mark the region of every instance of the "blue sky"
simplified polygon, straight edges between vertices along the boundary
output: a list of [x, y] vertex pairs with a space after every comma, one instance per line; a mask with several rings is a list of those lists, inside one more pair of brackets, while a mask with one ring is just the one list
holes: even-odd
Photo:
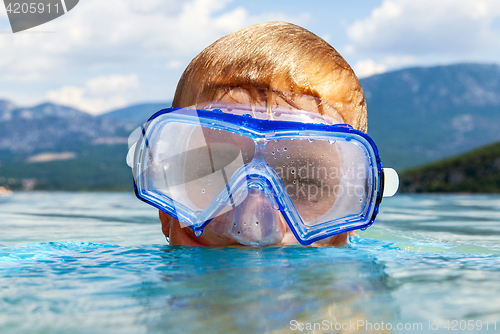
[[81, 0], [75, 8], [60, 18], [29, 30], [12, 34], [5, 9], [0, 2], [0, 99], [7, 99], [21, 106], [29, 106], [46, 101], [72, 106], [94, 114], [140, 102], [171, 100], [179, 77], [190, 60], [205, 47], [218, 38], [230, 32], [255, 23], [275, 20], [288, 21], [302, 26], [324, 38], [342, 54], [360, 77], [411, 66], [425, 66], [465, 62], [500, 63], [500, 0], [407, 0], [299, 1], [168, 0]]

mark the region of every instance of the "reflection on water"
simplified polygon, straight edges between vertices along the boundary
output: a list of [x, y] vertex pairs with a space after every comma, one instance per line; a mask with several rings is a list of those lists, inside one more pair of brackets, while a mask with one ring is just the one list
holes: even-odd
[[[333, 327], [313, 332], [392, 332], [373, 329], [373, 325], [388, 324], [403, 324], [422, 324], [422, 332], [427, 332], [429, 321], [438, 323], [440, 332], [448, 332], [444, 327], [446, 320], [477, 320], [495, 322], [500, 330], [500, 250], [498, 243], [500, 196], [400, 196], [384, 201], [381, 214], [375, 225], [351, 240], [350, 246], [338, 248], [308, 248], [300, 246], [256, 248], [209, 248], [166, 246], [162, 238], [156, 212], [127, 194], [61, 194], [23, 193], [0, 202], [0, 223], [2, 227], [0, 257], [0, 333], [7, 333], [290, 333], [299, 324], [328, 324]], [[368, 323], [372, 325], [372, 331], [367, 327], [335, 329], [335, 324]]]

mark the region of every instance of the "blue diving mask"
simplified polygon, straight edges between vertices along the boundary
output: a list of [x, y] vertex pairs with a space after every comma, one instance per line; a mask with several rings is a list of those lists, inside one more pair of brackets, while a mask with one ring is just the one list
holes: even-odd
[[198, 237], [211, 221], [225, 238], [231, 238], [244, 245], [262, 245], [279, 244], [286, 230], [290, 230], [303, 246], [342, 233], [371, 226], [376, 216], [383, 196], [392, 196], [398, 188], [398, 174], [392, 169], [383, 168], [374, 142], [368, 135], [345, 124], [334, 124], [325, 117], [304, 111], [273, 111], [271, 121], [269, 112], [236, 107], [209, 110], [179, 109], [172, 108], [159, 111], [130, 136], [127, 162], [133, 171], [135, 193], [139, 199], [165, 212], [193, 230]]

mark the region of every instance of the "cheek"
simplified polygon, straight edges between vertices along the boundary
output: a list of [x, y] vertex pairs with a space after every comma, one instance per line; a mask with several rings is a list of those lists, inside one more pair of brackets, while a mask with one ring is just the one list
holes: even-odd
[[218, 216], [207, 225], [203, 231], [202, 235], [199, 237], [194, 236], [194, 235], [190, 229], [188, 229], [190, 234], [195, 238], [200, 240], [203, 244], [214, 246], [227, 246], [240, 245], [233, 237], [230, 232], [232, 227], [234, 214], [230, 211], [222, 215]]
[[172, 217], [160, 210], [159, 211], [159, 218], [161, 222], [161, 226], [163, 234], [168, 238], [170, 235], [170, 229]]

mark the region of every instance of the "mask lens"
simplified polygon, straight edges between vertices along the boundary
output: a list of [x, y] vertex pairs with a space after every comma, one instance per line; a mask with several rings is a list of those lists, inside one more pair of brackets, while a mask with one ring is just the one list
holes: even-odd
[[251, 139], [226, 130], [211, 128], [189, 122], [170, 121], [164, 123], [159, 116], [149, 126], [143, 140], [140, 161], [141, 170], [136, 179], [136, 183], [140, 189], [155, 193], [155, 196], [167, 198], [174, 201], [174, 203], [195, 212], [203, 211], [221, 193], [227, 193], [227, 183], [238, 169], [253, 158], [254, 150], [254, 143]]
[[227, 184], [237, 170], [252, 160], [255, 152], [253, 140], [249, 138], [224, 130], [205, 127], [199, 127], [192, 134], [188, 140], [188, 148], [186, 152], [184, 167], [184, 177], [185, 183], [184, 185], [188, 199], [202, 210], [208, 206], [221, 191], [227, 189]]
[[266, 148], [266, 161], [276, 172], [281, 179], [288, 195], [305, 225], [313, 226], [352, 215], [360, 214], [363, 210], [369, 189], [369, 175], [365, 158], [367, 154], [366, 149], [355, 141], [349, 141], [342, 138], [334, 140], [285, 139], [269, 142]]

